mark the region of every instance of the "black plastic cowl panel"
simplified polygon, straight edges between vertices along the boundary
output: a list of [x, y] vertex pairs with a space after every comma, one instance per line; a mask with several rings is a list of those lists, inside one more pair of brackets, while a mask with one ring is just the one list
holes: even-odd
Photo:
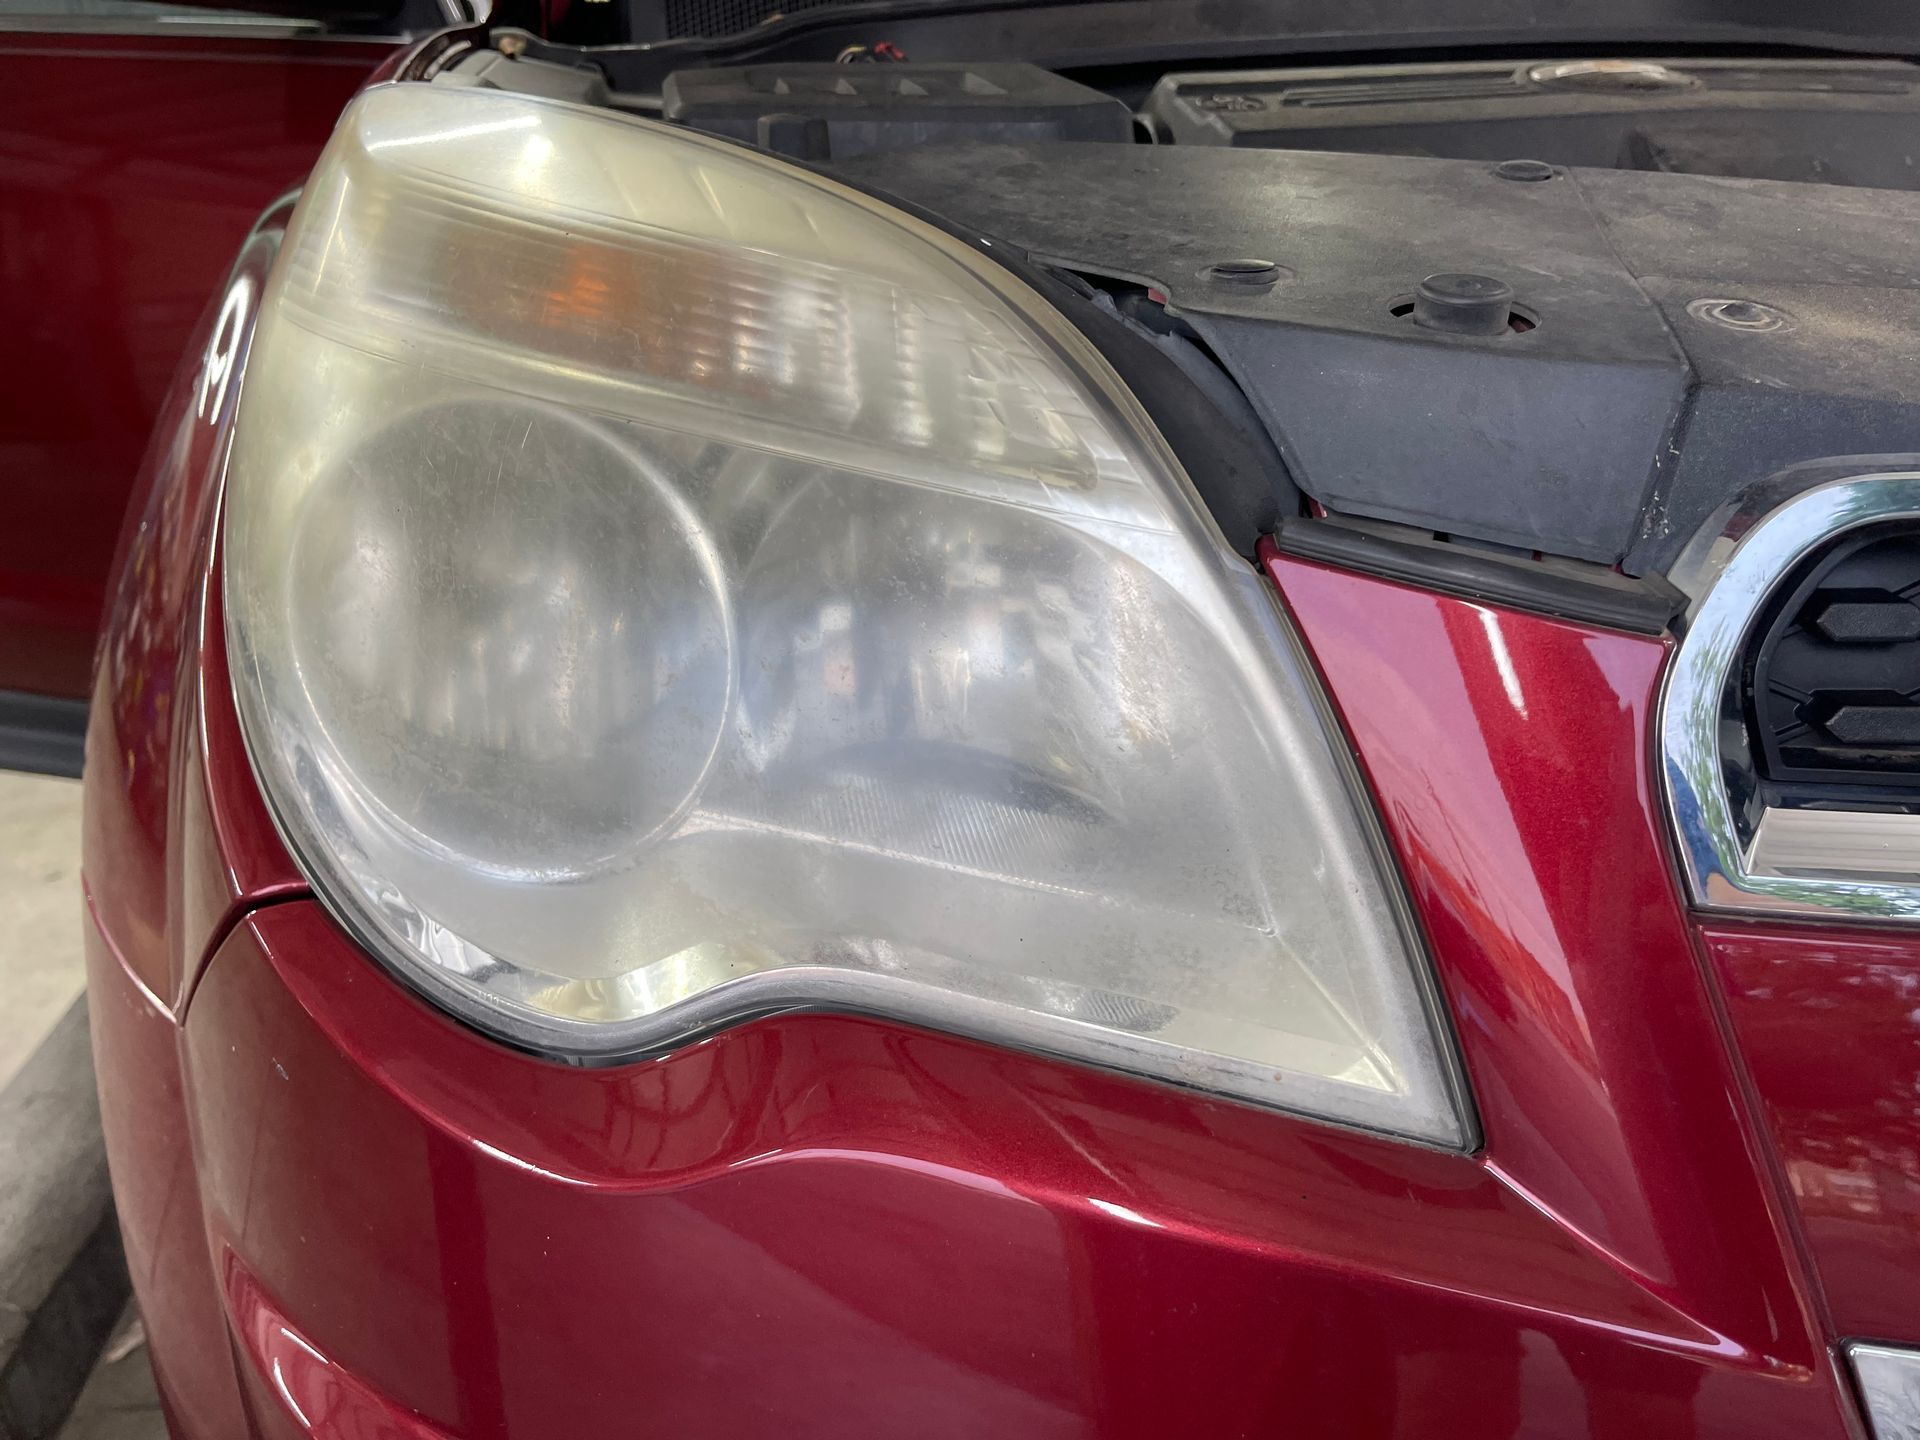
[[[1646, 574], [1662, 574], [1709, 515], [1765, 477], [1826, 457], [1911, 451], [1920, 425], [1920, 267], [1920, 194], [1669, 174], [1557, 169], [1547, 181], [1505, 180], [1493, 164], [1412, 157], [1196, 147], [1006, 144], [931, 146], [834, 165], [851, 180], [940, 214], [953, 227], [1010, 242], [1041, 262], [1145, 284], [1198, 335], [1251, 399], [1300, 489], [1330, 511]], [[1442, 334], [1411, 322], [1411, 300], [1422, 279], [1442, 270], [1502, 280], [1532, 327], [1493, 335]], [[1255, 257], [1275, 264], [1271, 285], [1221, 277], [1215, 266]], [[1730, 326], [1712, 304], [1747, 301], [1779, 323]]]
[[1121, 101], [1030, 64], [879, 64], [785, 63], [678, 71], [667, 77], [662, 90], [663, 119], [802, 159], [823, 160], [952, 139], [1130, 142], [1133, 115]]
[[1920, 182], [1912, 157], [1920, 141], [1920, 67], [1893, 60], [1698, 58], [1566, 61], [1543, 56], [1532, 59], [1168, 74], [1157, 83], [1145, 107], [1149, 124], [1174, 143], [1432, 155], [1495, 162], [1517, 156], [1539, 156], [1570, 165], [1915, 189]]

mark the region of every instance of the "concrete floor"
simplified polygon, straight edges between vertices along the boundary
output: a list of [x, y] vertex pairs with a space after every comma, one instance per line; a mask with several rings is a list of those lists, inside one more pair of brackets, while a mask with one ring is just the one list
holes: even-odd
[[[79, 879], [80, 787], [77, 782], [0, 771], [0, 997], [0, 1087], [4, 1087], [76, 998], [84, 984], [82, 952], [83, 904]], [[57, 1440], [167, 1440], [137, 1318], [128, 1312]]]
[[168, 1440], [166, 1427], [153, 1387], [143, 1332], [132, 1309], [123, 1317], [57, 1440]]
[[79, 879], [80, 815], [78, 782], [0, 772], [0, 984], [6, 1001], [0, 1004], [0, 1086], [4, 1086], [83, 988], [81, 895]]

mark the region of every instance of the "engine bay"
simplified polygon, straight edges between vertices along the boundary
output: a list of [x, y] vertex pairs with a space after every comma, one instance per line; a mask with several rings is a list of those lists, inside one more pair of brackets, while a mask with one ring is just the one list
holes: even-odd
[[1195, 432], [1244, 431], [1238, 456], [1181, 456], [1232, 543], [1249, 553], [1256, 539], [1398, 558], [1405, 566], [1550, 576], [1662, 626], [1676, 604], [1660, 578], [1711, 515], [1771, 476], [1823, 476], [1838, 458], [1920, 452], [1920, 293], [1911, 238], [1920, 222], [1920, 66], [1885, 59], [1553, 59], [1166, 73], [1132, 97], [1020, 62], [918, 64], [881, 54], [665, 72], [643, 47], [569, 48], [511, 31], [437, 62], [434, 80], [550, 95], [665, 120], [817, 166], [1041, 273], [1116, 344], [1156, 355], [1169, 385], [1203, 391], [1210, 407]]

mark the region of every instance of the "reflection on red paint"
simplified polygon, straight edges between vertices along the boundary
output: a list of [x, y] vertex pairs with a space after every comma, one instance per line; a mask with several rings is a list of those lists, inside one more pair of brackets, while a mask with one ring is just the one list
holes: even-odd
[[446, 1433], [386, 1402], [333, 1363], [289, 1323], [235, 1256], [226, 1256], [226, 1297], [233, 1326], [251, 1363], [251, 1374], [264, 1381], [278, 1412], [279, 1426], [261, 1416], [256, 1402], [254, 1419], [274, 1435], [291, 1419], [301, 1440], [450, 1440]]
[[[0, 315], [9, 360], [0, 434], [8, 468], [0, 497], [0, 688], [76, 697], [86, 695], [115, 542], [164, 395], [199, 317], [252, 224], [269, 202], [303, 180], [345, 103], [395, 45], [373, 40], [35, 33], [21, 26], [0, 34], [0, 161], [6, 172], [0, 195]], [[165, 705], [165, 692], [147, 691], [144, 703]], [[149, 550], [165, 540], [145, 534]]]
[[1764, 1184], [1751, 1163], [1737, 1093], [1669, 867], [1647, 749], [1664, 643], [1510, 612], [1274, 555], [1267, 561], [1320, 665], [1374, 786], [1439, 960], [1487, 1131], [1489, 1157], [1507, 1177], [1654, 1292], [1696, 1308], [1712, 1295], [1723, 1333], [1753, 1337], [1773, 1333], [1796, 1300]]
[[1912, 1342], [1920, 1338], [1920, 938], [1862, 928], [1795, 926], [1715, 921], [1704, 928], [1705, 943], [1726, 990], [1732, 1020], [1773, 1130], [1839, 1333]]

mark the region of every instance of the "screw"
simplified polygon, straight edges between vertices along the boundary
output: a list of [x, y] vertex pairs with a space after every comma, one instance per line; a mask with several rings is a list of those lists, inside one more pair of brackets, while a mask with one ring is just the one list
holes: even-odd
[[1792, 324], [1791, 317], [1777, 308], [1752, 300], [1732, 298], [1707, 298], [1691, 302], [1687, 308], [1689, 313], [1699, 319], [1728, 328], [1753, 333], [1773, 332], [1789, 328]]

